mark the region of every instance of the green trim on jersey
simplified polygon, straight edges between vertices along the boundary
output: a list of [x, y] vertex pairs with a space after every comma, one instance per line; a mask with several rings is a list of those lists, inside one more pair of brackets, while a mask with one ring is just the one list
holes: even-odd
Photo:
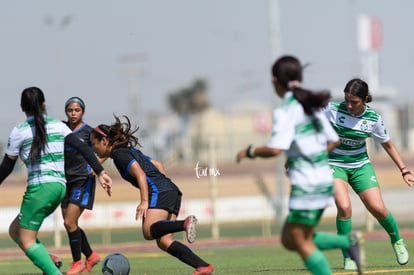
[[300, 169], [308, 167], [315, 167], [326, 166], [328, 162], [328, 156], [326, 151], [322, 151], [311, 155], [305, 156], [298, 156], [295, 158], [289, 158], [287, 162], [287, 166], [291, 169]]
[[383, 124], [381, 116], [375, 111], [367, 105], [363, 114], [356, 117], [349, 113], [344, 102], [331, 102], [328, 106], [326, 113], [330, 122], [340, 138], [340, 145], [335, 148], [329, 155], [329, 163], [332, 165], [349, 168], [356, 168], [370, 162], [366, 146], [366, 139], [370, 137], [374, 138], [378, 142], [385, 142], [390, 139]]
[[16, 126], [10, 135], [6, 152], [12, 155], [19, 155], [21, 159], [26, 165], [28, 173], [27, 185], [55, 182], [59, 182], [64, 186], [66, 182], [64, 167], [64, 144], [65, 136], [71, 133], [71, 130], [60, 120], [45, 116], [46, 138], [47, 144], [40, 154], [39, 159], [35, 164], [32, 164], [30, 158], [30, 153], [33, 142], [33, 133], [35, 129], [35, 125], [33, 117], [29, 117], [22, 123]]

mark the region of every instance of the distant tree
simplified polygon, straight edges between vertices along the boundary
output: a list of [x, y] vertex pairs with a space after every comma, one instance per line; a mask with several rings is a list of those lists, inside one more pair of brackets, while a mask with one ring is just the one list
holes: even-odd
[[204, 111], [209, 105], [207, 93], [208, 87], [206, 80], [202, 79], [197, 79], [188, 87], [184, 87], [174, 91], [168, 95], [168, 99], [169, 105], [172, 110], [179, 114], [187, 113], [186, 114], [198, 113]]
[[[170, 93], [168, 97], [168, 102], [171, 109], [178, 114], [181, 129], [178, 131], [179, 135], [177, 136], [178, 146], [177, 150], [178, 156], [181, 160], [185, 160], [188, 155], [189, 157], [188, 148], [196, 146], [193, 151], [197, 152], [199, 148], [195, 145], [199, 142], [190, 142], [188, 139], [188, 134], [190, 126], [191, 118], [193, 116], [201, 113], [209, 107], [208, 97], [207, 93], [208, 89], [207, 81], [203, 79], [195, 79], [190, 86], [181, 88]], [[189, 146], [189, 144], [193, 144], [193, 146]]]

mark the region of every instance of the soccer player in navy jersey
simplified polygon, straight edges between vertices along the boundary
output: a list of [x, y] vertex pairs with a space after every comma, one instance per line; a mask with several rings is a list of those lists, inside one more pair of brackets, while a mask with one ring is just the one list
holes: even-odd
[[[65, 145], [65, 175], [67, 180], [66, 189], [66, 194], [61, 204], [63, 218], [69, 241], [73, 261], [67, 273], [69, 275], [90, 272], [95, 265], [100, 261], [100, 256], [92, 250], [86, 235], [83, 229], [79, 227], [78, 222], [81, 215], [85, 209], [92, 210], [94, 202], [96, 182], [94, 173], [86, 161], [72, 146]], [[85, 112], [85, 103], [80, 97], [71, 97], [65, 103], [65, 112], [67, 119], [65, 123], [79, 139], [89, 147], [92, 147], [89, 140], [92, 129], [83, 119]], [[87, 257], [84, 263], [82, 259], [82, 252]]]
[[192, 215], [183, 220], [177, 220], [181, 204], [182, 194], [178, 187], [166, 176], [166, 172], [161, 162], [147, 156], [136, 147], [140, 146], [138, 139], [134, 134], [139, 128], [132, 128], [129, 118], [124, 115], [126, 122], [121, 122], [120, 118], [115, 116], [115, 123], [111, 125], [100, 125], [94, 128], [91, 134], [90, 141], [96, 154], [101, 158], [112, 158], [115, 165], [123, 179], [129, 182], [135, 187], [139, 189], [141, 200], [136, 209], [136, 219], [142, 219], [142, 231], [145, 239], [150, 240], [156, 240], [158, 247], [187, 264], [195, 268], [193, 275], [208, 275], [213, 273], [213, 266], [203, 260], [198, 256], [189, 248], [181, 242], [174, 240], [173, 233], [182, 231], [186, 231], [186, 236], [189, 243], [194, 242], [196, 235], [195, 226], [197, 221], [196, 217]]

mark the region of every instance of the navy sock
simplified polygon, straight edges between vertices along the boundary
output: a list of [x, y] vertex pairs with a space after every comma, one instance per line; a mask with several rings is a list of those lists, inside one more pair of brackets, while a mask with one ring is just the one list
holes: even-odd
[[68, 233], [69, 242], [73, 260], [75, 262], [81, 260], [81, 240], [82, 242], [81, 232], [79, 228], [78, 227], [75, 231], [71, 232]]
[[203, 266], [208, 266], [209, 264], [204, 261], [199, 257], [189, 248], [183, 244], [177, 241], [174, 241], [168, 248], [166, 252], [173, 256], [177, 258], [181, 261], [195, 268]]
[[152, 237], [155, 239], [157, 239], [167, 234], [172, 233], [179, 232], [184, 230], [184, 221], [165, 220], [161, 220], [151, 225], [150, 229]]
[[84, 232], [80, 227], [81, 239], [81, 250], [84, 255], [88, 258], [92, 253], [92, 249], [89, 243], [85, 233]]

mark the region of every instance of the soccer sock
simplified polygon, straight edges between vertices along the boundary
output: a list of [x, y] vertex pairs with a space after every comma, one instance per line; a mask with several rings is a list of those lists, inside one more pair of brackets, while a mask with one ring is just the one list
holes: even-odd
[[317, 249], [309, 255], [304, 261], [306, 267], [312, 274], [317, 275], [330, 275], [332, 274], [330, 266], [326, 258], [322, 252]]
[[388, 212], [388, 214], [386, 218], [384, 220], [378, 221], [380, 224], [386, 231], [390, 237], [391, 241], [392, 245], [393, 244], [399, 240], [400, 240], [401, 237], [400, 236], [398, 226], [391, 212]]
[[313, 241], [317, 247], [321, 250], [325, 250], [337, 248], [345, 249], [349, 247], [350, 243], [350, 241], [347, 235], [341, 235], [316, 232], [313, 237]]
[[81, 260], [81, 252], [82, 238], [80, 228], [77, 228], [75, 231], [71, 232], [68, 233], [69, 242], [72, 256], [74, 262]]
[[150, 229], [152, 237], [156, 239], [157, 239], [167, 234], [172, 233], [179, 232], [184, 230], [184, 221], [163, 220], [161, 220], [151, 225]]
[[175, 241], [167, 248], [166, 252], [173, 256], [177, 258], [181, 261], [195, 268], [203, 266], [208, 266], [209, 264], [204, 261], [199, 257], [195, 254], [194, 255], [193, 251], [183, 244], [177, 241]]
[[25, 251], [26, 256], [38, 267], [44, 272], [49, 275], [52, 275], [61, 274], [59, 270], [55, 265], [51, 259], [49, 254], [45, 247], [40, 243], [36, 242]]
[[92, 249], [89, 243], [85, 233], [80, 227], [81, 239], [81, 250], [84, 255], [88, 258], [92, 253]]
[[[341, 219], [337, 218], [336, 221], [337, 233], [340, 235], [344, 235], [348, 236], [352, 231], [352, 219]], [[346, 250], [347, 249], [342, 249], [342, 253], [344, 258], [348, 258], [349, 256]]]

